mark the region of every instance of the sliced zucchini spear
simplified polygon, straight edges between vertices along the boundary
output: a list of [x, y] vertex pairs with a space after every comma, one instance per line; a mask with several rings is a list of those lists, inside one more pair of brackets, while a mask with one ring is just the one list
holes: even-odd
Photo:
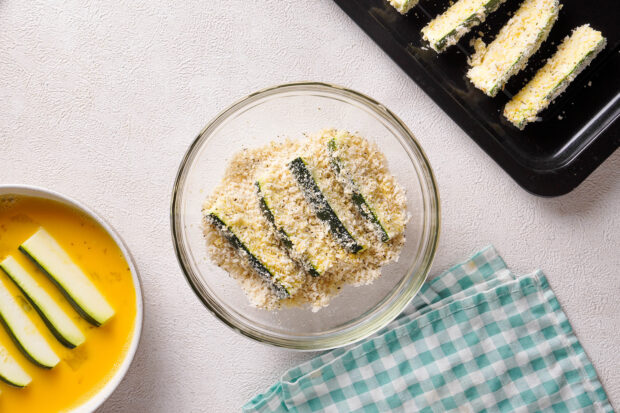
[[248, 249], [248, 248], [222, 219], [216, 212], [212, 211], [205, 216], [206, 221], [215, 227], [230, 244], [240, 253], [247, 258], [251, 266], [258, 275], [269, 283], [277, 296], [282, 299], [290, 297], [290, 295], [286, 288], [275, 280], [274, 275], [261, 260]]
[[110, 319], [114, 314], [114, 310], [88, 277], [73, 261], [67, 253], [45, 229], [41, 228], [18, 248], [37, 264], [38, 264], [63, 293], [67, 299], [81, 316], [95, 326], [100, 326]]
[[460, 0], [451, 5], [446, 11], [438, 16], [430, 22], [422, 29], [423, 37], [435, 51], [440, 52], [446, 48], [457, 43], [462, 36], [464, 35], [473, 27], [484, 21], [488, 15], [497, 9], [505, 0]]
[[6, 348], [0, 345], [0, 380], [16, 387], [26, 387], [32, 380], [31, 378], [15, 360], [11, 356]]
[[52, 298], [20, 264], [11, 255], [1, 262], [0, 266], [19, 288], [32, 305], [37, 311], [54, 336], [64, 345], [70, 348], [78, 346], [84, 342], [85, 338], [83, 334], [77, 326]]
[[351, 200], [356, 206], [361, 215], [375, 226], [381, 237], [381, 242], [387, 242], [391, 238], [378, 218], [374, 210], [367, 201], [355, 181], [346, 171], [344, 163], [335, 153], [337, 149], [337, 144], [336, 139], [332, 138], [328, 143], [328, 147], [330, 155], [332, 158], [331, 163], [333, 168], [336, 173], [345, 183], [351, 190], [352, 194]]
[[299, 157], [291, 161], [288, 166], [296, 180], [306, 200], [317, 217], [321, 220], [327, 223], [334, 238], [338, 243], [351, 253], [357, 253], [365, 248], [358, 243], [338, 217], [332, 208], [317, 184], [312, 174], [303, 158]]
[[30, 319], [29, 319], [24, 310], [9, 291], [3, 281], [0, 280], [0, 319], [8, 332], [16, 344], [28, 359], [38, 366], [45, 368], [52, 368], [60, 362], [60, 358], [55, 353]]
[[[294, 245], [288, 233], [276, 224], [274, 215], [264, 192], [262, 191], [260, 181], [256, 181], [257, 194], [259, 201], [261, 211], [265, 217], [273, 227], [282, 244], [289, 250], [293, 249]], [[320, 273], [316, 267], [310, 260], [305, 260], [299, 263], [311, 276], [315, 277], [320, 276]]]

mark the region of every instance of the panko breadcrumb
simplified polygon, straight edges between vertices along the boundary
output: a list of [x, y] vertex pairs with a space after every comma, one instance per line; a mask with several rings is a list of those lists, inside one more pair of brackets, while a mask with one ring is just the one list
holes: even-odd
[[481, 42], [476, 42], [475, 54], [469, 58], [469, 62], [471, 66], [466, 75], [474, 85], [490, 97], [496, 96], [510, 78], [525, 68], [530, 58], [547, 38], [552, 27], [557, 19], [561, 6], [558, 0], [525, 0], [517, 11], [501, 29], [495, 39], [487, 47]]
[[[278, 143], [272, 142], [262, 147], [242, 150], [232, 158], [221, 182], [203, 204], [204, 230], [208, 255], [213, 263], [227, 271], [241, 286], [253, 306], [270, 310], [286, 307], [309, 307], [314, 311], [328, 305], [345, 284], [358, 285], [370, 284], [381, 275], [382, 266], [397, 259], [405, 240], [404, 231], [408, 218], [405, 193], [388, 169], [386, 159], [376, 146], [361, 137], [339, 130], [324, 130], [300, 140], [286, 140]], [[365, 248], [354, 254], [338, 243], [328, 224], [317, 217], [289, 169], [290, 162], [300, 156], [305, 160], [314, 180], [332, 209], [355, 240]], [[361, 189], [381, 213], [391, 232], [390, 240], [384, 241], [377, 232], [376, 226], [360, 213], [352, 199], [353, 191], [338, 178], [328, 144], [335, 136], [347, 143], [347, 169]], [[235, 247], [207, 217], [222, 205], [226, 205], [227, 219], [233, 219], [233, 231], [241, 242], [248, 243], [247, 248], [273, 275], [272, 279], [262, 277], [248, 258], [248, 254]], [[261, 208], [260, 199], [266, 195], [271, 217]], [[274, 288], [274, 284], [283, 285], [288, 293], [285, 298]], [[309, 270], [308, 262], [318, 269], [319, 275]], [[278, 268], [271, 267], [273, 261]]]
[[518, 128], [523, 129], [525, 125], [536, 120], [539, 113], [550, 105], [553, 100], [562, 93], [568, 86], [590, 63], [606, 45], [606, 40], [600, 31], [595, 30], [587, 24], [578, 27], [560, 44], [556, 52], [526, 85], [505, 105], [504, 116]]

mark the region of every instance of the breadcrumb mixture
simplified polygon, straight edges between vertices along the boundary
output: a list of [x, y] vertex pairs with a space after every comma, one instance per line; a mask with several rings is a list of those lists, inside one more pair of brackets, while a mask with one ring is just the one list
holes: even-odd
[[[389, 171], [385, 157], [374, 144], [361, 137], [346, 132], [331, 129], [297, 140], [270, 143], [262, 147], [242, 150], [232, 158], [221, 182], [203, 204], [203, 218], [225, 204], [225, 223], [254, 256], [273, 274], [272, 279], [266, 279], [257, 272], [247, 252], [233, 245], [211, 221], [203, 219], [207, 251], [212, 262], [224, 269], [240, 284], [252, 305], [269, 310], [285, 307], [310, 307], [314, 312], [328, 305], [346, 283], [357, 286], [369, 284], [381, 276], [381, 266], [397, 260], [405, 240], [404, 230], [409, 217], [406, 210], [406, 199], [404, 191]], [[315, 214], [302, 189], [287, 165], [298, 157], [303, 158], [316, 183], [336, 215], [362, 249], [356, 253], [349, 252], [331, 231], [330, 225]], [[383, 220], [390, 233], [389, 240], [382, 239], [376, 225], [360, 212], [359, 206], [354, 202], [355, 189], [365, 196], [368, 208], [374, 209], [379, 220]], [[355, 187], [347, 186], [333, 163], [334, 155], [345, 160], [346, 176], [355, 182]], [[335, 139], [340, 143], [343, 148], [335, 153], [329, 150], [329, 142]], [[271, 220], [261, 208], [260, 200], [263, 195], [272, 214]], [[274, 290], [274, 283], [284, 286], [289, 295], [283, 298]], [[320, 270], [311, 274], [310, 267]]]

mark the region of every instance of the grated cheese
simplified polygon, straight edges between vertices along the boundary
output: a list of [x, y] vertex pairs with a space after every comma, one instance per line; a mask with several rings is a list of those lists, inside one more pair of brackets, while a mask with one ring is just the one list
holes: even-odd
[[555, 98], [560, 95], [577, 76], [596, 56], [605, 47], [606, 41], [600, 32], [593, 29], [588, 24], [575, 28], [570, 36], [566, 37], [555, 53], [530, 81], [527, 85], [520, 90], [505, 107], [504, 116], [517, 127], [523, 129], [527, 123], [535, 121], [539, 112], [548, 107]]

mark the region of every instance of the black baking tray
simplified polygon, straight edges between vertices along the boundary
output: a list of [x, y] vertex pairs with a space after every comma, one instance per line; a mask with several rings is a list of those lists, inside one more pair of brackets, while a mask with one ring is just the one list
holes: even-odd
[[[573, 0], [565, 0], [558, 19], [547, 40], [530, 60], [526, 69], [509, 80], [503, 92], [494, 98], [489, 98], [473, 86], [466, 78], [467, 58], [473, 51], [469, 41], [480, 32], [486, 42], [492, 39], [522, 1], [508, 0], [482, 24], [476, 27], [455, 46], [438, 55], [423, 42], [420, 31], [430, 20], [448, 7], [449, 0], [423, 0], [405, 16], [400, 14], [384, 0], [334, 0], [338, 5], [486, 152], [519, 184], [527, 191], [540, 196], [558, 196], [570, 192], [620, 146], [620, 30], [620, 2], [616, 0], [595, 0], [587, 3]], [[585, 23], [602, 32], [607, 39], [607, 46], [592, 63], [549, 108], [540, 114], [542, 121], [529, 124], [522, 132], [502, 117], [503, 106], [533, 75], [554, 52], [558, 44], [576, 27]]]

